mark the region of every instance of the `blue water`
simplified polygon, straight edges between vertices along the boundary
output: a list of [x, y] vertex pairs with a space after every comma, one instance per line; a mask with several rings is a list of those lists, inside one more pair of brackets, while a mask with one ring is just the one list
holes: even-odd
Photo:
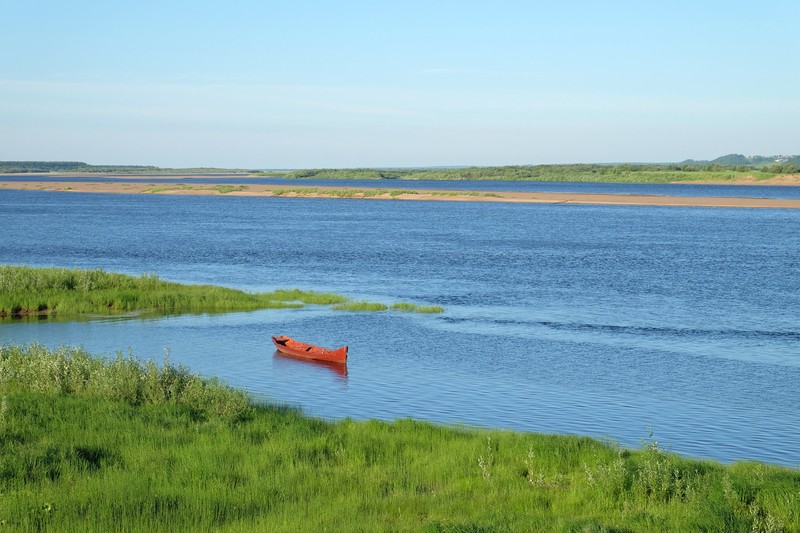
[[[443, 305], [447, 311], [440, 315], [335, 312], [326, 307], [143, 319], [117, 318], [75, 322], [36, 320], [0, 321], [0, 343], [39, 341], [52, 346], [68, 343], [107, 355], [119, 350], [160, 360], [168, 349], [170, 360], [244, 388], [257, 397], [299, 406], [315, 416], [389, 419], [411, 417], [439, 422], [540, 432], [591, 435], [638, 447], [652, 428], [656, 440], [674, 452], [728, 462], [745, 458], [800, 467], [800, 218], [798, 210], [432, 202], [369, 202], [316, 199], [152, 196], [0, 191], [0, 263], [104, 269], [134, 274], [149, 272], [180, 282], [218, 284], [257, 292], [292, 287], [341, 293], [357, 299]], [[268, 336], [282, 333], [329, 347], [351, 345], [347, 373], [275, 355]]]
[[637, 184], [615, 183], [549, 182], [494, 180], [460, 180], [456, 181], [434, 180], [401, 180], [397, 179], [371, 180], [295, 179], [217, 175], [198, 177], [165, 176], [133, 177], [104, 176], [92, 177], [59, 177], [35, 175], [17, 175], [13, 176], [0, 176], [0, 181], [83, 182], [114, 182], [212, 184], [261, 184], [294, 187], [301, 185], [319, 187], [364, 187], [433, 190], [507, 191], [520, 192], [548, 192], [602, 194], [625, 194], [667, 196], [762, 198], [785, 199], [800, 199], [800, 186], [779, 186], [692, 184]]

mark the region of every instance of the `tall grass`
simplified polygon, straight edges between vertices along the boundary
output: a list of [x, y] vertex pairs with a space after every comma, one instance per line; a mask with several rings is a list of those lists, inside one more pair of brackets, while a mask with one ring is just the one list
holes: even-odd
[[390, 309], [397, 310], [404, 312], [421, 313], [442, 313], [444, 310], [444, 308], [440, 306], [423, 306], [416, 304], [408, 302], [400, 302], [392, 305]]
[[[192, 405], [171, 400], [170, 371], [156, 371], [152, 379], [148, 364], [139, 362], [134, 375], [154, 392], [133, 403], [127, 393], [107, 394], [129, 381], [130, 366], [97, 360], [70, 349], [51, 351], [36, 347], [5, 347], [0, 353], [1, 377], [12, 367], [16, 373], [0, 382], [0, 523], [12, 530], [179, 531], [213, 530], [308, 531], [799, 531], [800, 523], [800, 471], [754, 463], [739, 463], [729, 466], [683, 458], [664, 452], [651, 437], [640, 450], [627, 450], [586, 438], [450, 428], [410, 420], [322, 422], [281, 406], [255, 405], [226, 414], [209, 409], [197, 417]], [[40, 382], [60, 373], [59, 386]], [[227, 399], [228, 389], [207, 385]], [[82, 369], [80, 373], [61, 370], [70, 364]]]
[[276, 301], [291, 302], [300, 302], [308, 304], [325, 305], [330, 305], [347, 302], [349, 298], [333, 293], [322, 293], [307, 291], [303, 291], [299, 289], [280, 289], [268, 294], [270, 298]]
[[92, 357], [83, 349], [66, 347], [51, 350], [39, 344], [23, 346], [0, 346], [0, 391], [5, 393], [30, 392], [122, 400], [133, 406], [173, 404], [185, 407], [196, 419], [212, 415], [235, 421], [244, 417], [251, 410], [245, 393], [226, 386], [214, 380], [204, 380], [184, 367], [171, 365], [167, 352], [161, 367], [152, 361], [139, 360], [131, 355], [125, 356], [119, 353], [111, 360]]
[[145, 274], [138, 277], [95, 270], [87, 270], [0, 265], [0, 316], [56, 313], [60, 315], [103, 314], [139, 311], [151, 311], [171, 313], [241, 311], [276, 308], [299, 308], [305, 304], [326, 305], [346, 305], [350, 299], [331, 293], [320, 293], [296, 289], [254, 294], [223, 287], [204, 285], [186, 285], [164, 281], [151, 274]]
[[386, 311], [389, 307], [385, 304], [377, 302], [359, 301], [347, 301], [349, 302], [340, 303], [333, 306], [333, 309], [345, 311], [369, 311], [373, 312], [378, 311]]

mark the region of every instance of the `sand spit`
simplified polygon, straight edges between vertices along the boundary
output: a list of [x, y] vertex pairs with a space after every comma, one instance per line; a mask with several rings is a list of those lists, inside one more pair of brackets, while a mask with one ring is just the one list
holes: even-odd
[[283, 197], [386, 200], [407, 201], [455, 201], [614, 205], [667, 206], [764, 208], [800, 208], [800, 199], [735, 198], [721, 197], [695, 197], [638, 195], [491, 191], [416, 190], [381, 188], [291, 186], [252, 184], [218, 185], [174, 183], [148, 183], [144, 180], [140, 182], [8, 182], [0, 181], [0, 190], [20, 190], [97, 193], [148, 194]]

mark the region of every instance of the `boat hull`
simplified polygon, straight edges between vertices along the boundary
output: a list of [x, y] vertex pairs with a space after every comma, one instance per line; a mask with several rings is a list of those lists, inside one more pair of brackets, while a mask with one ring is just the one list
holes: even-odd
[[272, 341], [276, 348], [279, 352], [290, 356], [321, 361], [325, 361], [344, 364], [347, 360], [348, 346], [344, 346], [340, 348], [333, 350], [298, 341], [286, 336], [272, 336]]

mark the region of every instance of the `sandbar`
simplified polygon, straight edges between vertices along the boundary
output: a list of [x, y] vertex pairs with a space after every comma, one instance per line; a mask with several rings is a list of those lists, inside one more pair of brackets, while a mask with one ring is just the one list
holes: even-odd
[[144, 180], [135, 182], [82, 182], [0, 181], [0, 190], [19, 190], [94, 193], [192, 195], [265, 197], [355, 199], [405, 201], [447, 201], [570, 204], [657, 206], [759, 208], [800, 209], [800, 199], [773, 199], [767, 198], [683, 196], [540, 192], [484, 191], [375, 188], [355, 187], [325, 187], [294, 185], [290, 187], [283, 185], [247, 184], [245, 179], [241, 184], [224, 185], [173, 183], [149, 183]]

